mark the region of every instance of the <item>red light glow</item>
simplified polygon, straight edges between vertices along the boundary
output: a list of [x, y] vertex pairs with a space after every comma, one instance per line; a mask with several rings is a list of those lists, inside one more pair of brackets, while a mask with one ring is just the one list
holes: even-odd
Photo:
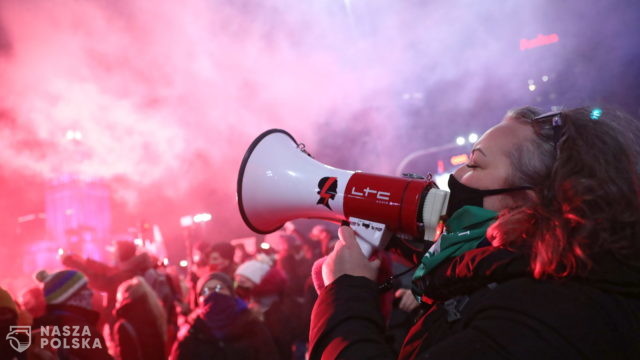
[[540, 34], [535, 38], [530, 40], [528, 39], [520, 39], [520, 50], [522, 51], [559, 42], [559, 36], [554, 33], [549, 35], [544, 35]]

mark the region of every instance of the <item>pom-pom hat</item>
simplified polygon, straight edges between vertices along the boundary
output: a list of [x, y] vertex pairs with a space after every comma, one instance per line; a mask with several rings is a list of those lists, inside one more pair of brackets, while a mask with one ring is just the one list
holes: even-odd
[[66, 301], [86, 285], [88, 281], [84, 274], [78, 271], [72, 270], [65, 270], [57, 272], [53, 274], [48, 274], [46, 271], [42, 270], [35, 275], [36, 279], [44, 284], [43, 290], [45, 299], [48, 304], [59, 304]]

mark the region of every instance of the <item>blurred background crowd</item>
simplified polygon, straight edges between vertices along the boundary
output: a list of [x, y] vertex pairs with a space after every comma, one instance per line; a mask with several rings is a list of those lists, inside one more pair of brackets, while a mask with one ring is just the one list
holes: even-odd
[[[228, 242], [198, 241], [192, 244], [188, 264], [169, 265], [152, 250], [131, 240], [117, 240], [111, 247], [113, 258], [111, 262], [103, 262], [73, 253], [61, 252], [57, 258], [59, 265], [55, 270], [41, 270], [34, 274], [31, 285], [14, 294], [0, 289], [1, 338], [5, 338], [11, 325], [27, 325], [32, 327], [31, 346], [23, 354], [13, 350], [8, 342], [0, 342], [3, 358], [32, 359], [71, 358], [169, 359], [302, 359], [306, 358], [311, 311], [317, 295], [311, 279], [311, 271], [314, 261], [330, 252], [336, 241], [335, 228], [317, 224], [304, 234], [290, 221], [282, 230], [267, 236], [259, 244], [254, 237], [233, 244]], [[411, 323], [411, 313], [418, 310], [418, 304], [411, 294], [409, 280], [401, 277], [393, 283], [394, 290], [387, 299], [390, 333], [388, 341], [398, 349]], [[89, 349], [58, 346], [41, 346], [42, 326], [77, 326], [90, 328], [91, 346], [97, 338], [102, 347]], [[389, 255], [385, 255], [388, 272], [403, 269], [403, 265]], [[74, 334], [58, 336], [72, 344]]]
[[[496, 1], [279, 0], [89, 1], [1, 0], [0, 9], [0, 309], [2, 325], [88, 324], [105, 349], [90, 356], [133, 358], [194, 358], [211, 350], [232, 358], [303, 358], [315, 291], [309, 281], [311, 262], [329, 251], [337, 229], [299, 220], [269, 237], [253, 237], [237, 210], [235, 191], [238, 167], [250, 142], [268, 128], [286, 129], [320, 161], [335, 167], [390, 175], [431, 173], [443, 189], [451, 170], [465, 163], [477, 136], [503, 116], [506, 109], [529, 104], [548, 110], [594, 104], [592, 118], [597, 119], [607, 104], [640, 116], [640, 46], [640, 3], [634, 0]], [[390, 343], [401, 342], [411, 312], [420, 311], [407, 290], [410, 274], [397, 280], [389, 302]], [[1, 356], [47, 356], [47, 348], [16, 355], [0, 333]], [[403, 270], [405, 266], [390, 255], [386, 265], [392, 274]], [[31, 344], [39, 342], [35, 330]]]

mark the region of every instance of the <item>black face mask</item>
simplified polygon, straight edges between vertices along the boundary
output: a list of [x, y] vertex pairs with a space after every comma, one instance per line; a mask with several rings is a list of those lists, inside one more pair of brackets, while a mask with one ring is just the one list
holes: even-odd
[[449, 218], [458, 210], [464, 206], [470, 205], [471, 206], [483, 207], [483, 200], [485, 196], [501, 194], [515, 191], [528, 190], [533, 188], [529, 186], [523, 186], [517, 187], [486, 190], [482, 190], [470, 187], [459, 182], [452, 174], [449, 178], [448, 185], [450, 192], [450, 196], [447, 208], [447, 217]]

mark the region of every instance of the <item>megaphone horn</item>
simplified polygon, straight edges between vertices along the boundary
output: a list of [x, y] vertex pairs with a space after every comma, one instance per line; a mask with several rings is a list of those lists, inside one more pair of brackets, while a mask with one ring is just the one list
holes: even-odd
[[246, 225], [256, 233], [265, 234], [276, 231], [288, 221], [300, 218], [310, 218], [340, 221], [355, 218], [384, 224], [388, 230], [432, 239], [441, 215], [445, 214], [449, 192], [438, 189], [432, 180], [395, 177], [338, 169], [317, 161], [311, 157], [289, 133], [280, 129], [271, 129], [258, 136], [250, 145], [241, 163], [237, 184], [237, 195], [241, 215]]
[[304, 150], [288, 132], [278, 129], [271, 129], [258, 136], [249, 147], [242, 161], [237, 182], [237, 193], [240, 212], [245, 223], [253, 231], [260, 234], [267, 234], [277, 230], [290, 220], [298, 218], [315, 218], [339, 221], [344, 219], [341, 196], [349, 178], [354, 172], [330, 167], [315, 160]]

